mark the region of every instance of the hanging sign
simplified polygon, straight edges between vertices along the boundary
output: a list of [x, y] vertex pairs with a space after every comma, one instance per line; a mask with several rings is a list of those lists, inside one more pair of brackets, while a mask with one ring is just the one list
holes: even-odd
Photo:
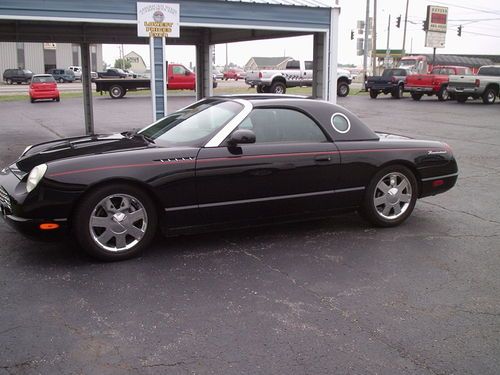
[[158, 37], [179, 38], [179, 29], [180, 17], [179, 4], [159, 3], [147, 3], [137, 2], [137, 29], [139, 37]]

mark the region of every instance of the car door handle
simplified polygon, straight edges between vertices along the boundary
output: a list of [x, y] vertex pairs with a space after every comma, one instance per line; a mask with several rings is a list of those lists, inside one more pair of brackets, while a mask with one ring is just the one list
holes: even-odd
[[319, 155], [315, 157], [315, 161], [321, 162], [322, 161], [331, 161], [331, 156], [329, 155]]

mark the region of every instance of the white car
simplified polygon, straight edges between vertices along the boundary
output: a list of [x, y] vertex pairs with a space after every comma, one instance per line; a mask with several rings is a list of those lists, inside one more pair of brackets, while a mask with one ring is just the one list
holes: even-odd
[[68, 69], [74, 72], [75, 80], [80, 80], [81, 82], [82, 76], [82, 68], [79, 66], [69, 66]]

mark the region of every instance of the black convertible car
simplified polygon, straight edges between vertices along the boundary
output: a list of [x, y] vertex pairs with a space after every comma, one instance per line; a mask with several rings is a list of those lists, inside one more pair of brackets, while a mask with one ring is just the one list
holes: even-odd
[[59, 237], [64, 232], [73, 233], [82, 248], [99, 259], [116, 260], [138, 255], [151, 242], [158, 227], [167, 235], [203, 229], [301, 219], [328, 215], [340, 211], [357, 210], [374, 225], [388, 227], [400, 224], [410, 215], [418, 198], [445, 192], [454, 186], [458, 175], [457, 165], [448, 144], [373, 132], [354, 115], [345, 109], [330, 103], [300, 97], [261, 95], [211, 97], [171, 114], [139, 131], [64, 139], [29, 146], [16, 162], [0, 171], [0, 204], [3, 218], [22, 232], [40, 237]]

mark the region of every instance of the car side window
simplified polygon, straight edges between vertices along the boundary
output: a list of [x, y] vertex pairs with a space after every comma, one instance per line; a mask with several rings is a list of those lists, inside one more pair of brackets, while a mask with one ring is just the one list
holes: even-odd
[[300, 62], [296, 60], [292, 60], [288, 62], [287, 63], [286, 68], [287, 70], [292, 69], [297, 70], [295, 69], [300, 69]]
[[185, 75], [186, 71], [182, 66], [174, 66], [172, 70], [173, 74], [178, 75]]
[[238, 129], [248, 129], [254, 131], [256, 138], [256, 144], [269, 143], [308, 142], [327, 142], [328, 140], [323, 132], [317, 124], [308, 116], [296, 110], [281, 108], [258, 108], [253, 110], [250, 114], [238, 127]]

